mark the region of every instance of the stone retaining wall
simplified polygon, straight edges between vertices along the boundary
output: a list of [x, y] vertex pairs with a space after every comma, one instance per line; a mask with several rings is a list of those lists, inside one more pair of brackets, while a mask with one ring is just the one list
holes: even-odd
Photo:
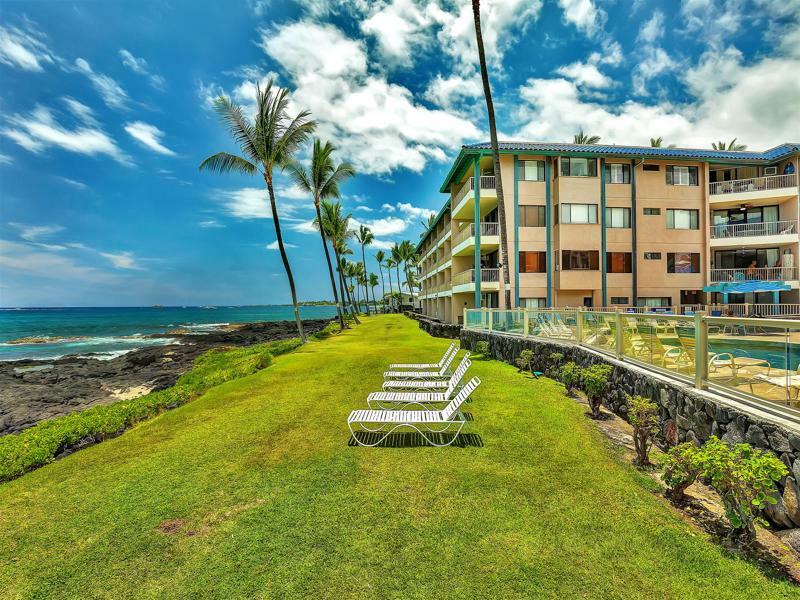
[[403, 313], [410, 318], [418, 321], [420, 329], [427, 332], [434, 337], [453, 339], [458, 339], [462, 328], [458, 324], [444, 323], [421, 314], [409, 311]]
[[473, 350], [477, 341], [484, 340], [489, 342], [491, 356], [512, 364], [524, 348], [534, 352], [533, 367], [547, 373], [552, 367], [551, 353], [562, 353], [564, 362], [572, 361], [584, 367], [600, 363], [612, 365], [613, 370], [604, 402], [605, 406], [625, 419], [627, 412], [626, 396], [635, 394], [647, 397], [658, 404], [662, 429], [661, 445], [665, 446], [689, 440], [702, 443], [713, 434], [730, 443], [748, 442], [751, 446], [773, 451], [789, 468], [789, 475], [778, 485], [780, 493], [777, 506], [768, 505], [767, 517], [778, 528], [800, 528], [800, 426], [783, 420], [759, 409], [706, 391], [699, 390], [688, 384], [574, 344], [536, 338], [527, 338], [496, 332], [485, 332], [462, 329], [460, 337], [462, 348]]

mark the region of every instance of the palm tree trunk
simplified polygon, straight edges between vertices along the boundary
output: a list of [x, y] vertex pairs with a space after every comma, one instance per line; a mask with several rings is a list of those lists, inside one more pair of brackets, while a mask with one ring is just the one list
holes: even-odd
[[[480, 14], [480, 0], [472, 0], [472, 4], [481, 74], [488, 115], [493, 162], [498, 207], [500, 234], [500, 247], [506, 308], [512, 308], [510, 284], [507, 228], [500, 165], [500, 159], [495, 118], [481, 29]], [[477, 181], [474, 185], [479, 186], [481, 182]], [[476, 227], [481, 226], [477, 222]]]
[[319, 205], [319, 201], [315, 198], [315, 207], [319, 229], [323, 247], [335, 302], [337, 309], [337, 313], [340, 323], [341, 330], [347, 328], [343, 314], [343, 309], [340, 305], [336, 285], [325, 234]]
[[346, 285], [344, 276], [342, 272], [341, 261], [338, 251], [335, 251], [335, 255], [337, 262], [337, 270], [339, 277], [342, 300], [343, 304], [346, 302], [349, 304], [355, 323], [360, 324], [357, 314], [357, 310], [353, 308], [352, 298], [350, 297], [349, 290]]
[[396, 277], [398, 285], [398, 289], [399, 293], [398, 299], [397, 312], [401, 312], [402, 304], [402, 286], [400, 278], [399, 261], [396, 265]]
[[[385, 307], [386, 299], [385, 290], [384, 279], [382, 270], [383, 266], [380, 262], [379, 265], [379, 270], [381, 279], [382, 297], [382, 303], [384, 306], [384, 313], [385, 311]], [[373, 296], [374, 298], [374, 294], [373, 292]]]
[[289, 262], [284, 247], [279, 219], [272, 183], [271, 175], [265, 175], [267, 185], [276, 237], [281, 257], [290, 287], [295, 318], [301, 343], [304, 344], [306, 339], [298, 307], [296, 290], [294, 280]]
[[388, 301], [388, 305], [390, 305], [392, 301], [393, 297], [393, 288], [391, 274], [391, 266], [387, 264], [387, 272], [389, 280], [390, 292], [390, 296]]

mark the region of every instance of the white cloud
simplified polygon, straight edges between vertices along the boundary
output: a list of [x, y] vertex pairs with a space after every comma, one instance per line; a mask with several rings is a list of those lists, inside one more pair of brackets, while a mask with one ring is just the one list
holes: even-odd
[[14, 222], [10, 222], [9, 225], [19, 231], [20, 238], [32, 242], [38, 242], [42, 237], [46, 237], [64, 230], [64, 227], [59, 225], [33, 225]]
[[337, 28], [301, 20], [275, 30], [262, 30], [262, 46], [267, 53], [287, 70], [296, 87], [292, 100], [295, 107], [308, 108], [318, 122], [318, 135], [325, 139], [335, 139], [340, 150], [362, 173], [386, 173], [401, 167], [420, 172], [429, 159], [442, 160], [446, 157], [442, 148], [450, 149], [470, 139], [475, 139], [481, 134], [472, 123], [445, 111], [428, 109], [415, 103], [411, 92], [405, 87], [387, 82], [385, 78], [367, 73], [367, 53], [362, 44], [348, 38]]
[[141, 266], [137, 264], [136, 259], [131, 252], [112, 253], [100, 252], [99, 254], [110, 261], [113, 266], [118, 269], [131, 270], [145, 270]]
[[73, 259], [64, 255], [33, 248], [29, 245], [0, 239], [0, 268], [23, 272], [28, 282], [30, 277], [44, 277], [74, 282], [78, 281], [84, 283], [117, 281], [114, 276], [92, 267], [79, 264]]
[[396, 217], [386, 217], [384, 218], [362, 221], [355, 219], [351, 219], [351, 230], [358, 230], [361, 224], [369, 227], [373, 234], [377, 237], [396, 235], [401, 233], [407, 229], [409, 222], [404, 219]]
[[12, 160], [10, 156], [4, 154], [0, 154], [0, 165], [5, 164], [12, 164]]
[[472, 77], [464, 77], [458, 74], [454, 74], [447, 77], [437, 74], [435, 78], [429, 82], [424, 95], [426, 99], [439, 106], [446, 109], [453, 109], [465, 100], [472, 100], [483, 97], [483, 86], [477, 71]]
[[77, 189], [84, 191], [88, 189], [88, 187], [85, 183], [65, 177], [57, 177], [62, 181], [68, 185]]
[[602, 29], [605, 24], [607, 16], [603, 9], [598, 9], [592, 0], [558, 0], [558, 2], [564, 12], [563, 16], [565, 21], [576, 26], [576, 28], [590, 36], [594, 35]]
[[171, 156], [176, 154], [160, 142], [164, 134], [161, 130], [154, 126], [140, 121], [125, 124], [124, 129], [135, 139], [148, 148], [160, 154]]
[[6, 117], [9, 126], [0, 130], [1, 134], [11, 139], [30, 152], [38, 153], [50, 147], [57, 147], [72, 152], [88, 155], [106, 155], [125, 165], [132, 165], [131, 161], [118, 147], [113, 139], [100, 128], [81, 125], [73, 129], [69, 129], [56, 121], [49, 109], [39, 105], [29, 114], [13, 114]]
[[[279, 248], [277, 240], [276, 240], [264, 246], [268, 250], [275, 250], [275, 251], [279, 250]], [[283, 244], [285, 248], [297, 248], [297, 246], [293, 244], [287, 242], [283, 242], [285, 243]]]
[[122, 59], [123, 64], [135, 73], [147, 77], [153, 87], [157, 89], [163, 89], [165, 82], [164, 78], [160, 75], [154, 74], [150, 71], [146, 60], [135, 56], [126, 49], [120, 49], [119, 53]]
[[87, 77], [108, 106], [117, 109], [126, 109], [128, 104], [129, 99], [127, 93], [115, 80], [108, 76], [94, 71], [88, 61], [82, 58], [76, 58], [75, 63], [76, 69]]
[[301, 221], [290, 224], [289, 228], [295, 231], [300, 233], [315, 234], [319, 233], [312, 221]]
[[387, 212], [391, 213], [395, 212], [396, 208], [388, 203], [384, 203], [383, 205], [382, 203], [381, 209]]
[[39, 72], [43, 71], [43, 64], [54, 64], [54, 57], [44, 42], [45, 36], [33, 27], [29, 21], [24, 29], [7, 26], [0, 26], [0, 62], [9, 66], [29, 71]]
[[355, 211], [367, 212], [368, 213], [373, 212], [373, 209], [368, 206], [363, 205], [359, 205], [354, 208]]
[[558, 73], [574, 81], [579, 85], [594, 88], [605, 88], [610, 86], [613, 82], [609, 77], [600, 72], [594, 64], [577, 62], [562, 66], [557, 69]]
[[374, 36], [381, 56], [387, 62], [408, 66], [412, 64], [414, 51], [411, 47], [427, 45], [431, 41], [426, 30], [439, 19], [442, 11], [435, 3], [424, 6], [412, 0], [392, 0], [385, 3], [375, 3], [369, 17], [360, 24], [361, 31], [365, 34]]
[[394, 246], [395, 242], [391, 240], [385, 240], [374, 238], [371, 247], [377, 250], [390, 250]]
[[280, 201], [281, 199], [300, 200], [311, 200], [311, 195], [307, 192], [293, 185], [282, 185], [276, 187], [275, 190], [276, 201]]
[[399, 202], [394, 206], [385, 203], [382, 207], [386, 212], [393, 213], [397, 211], [407, 216], [407, 217], [416, 219], [421, 218], [427, 219], [431, 215], [437, 214], [437, 210], [415, 206], [409, 203]]
[[88, 106], [71, 97], [63, 97], [62, 100], [66, 104], [68, 109], [72, 112], [75, 117], [87, 125], [97, 126], [97, 122], [94, 116], [93, 110]]
[[272, 215], [267, 195], [267, 190], [263, 188], [246, 187], [241, 189], [233, 190], [219, 191], [218, 194], [222, 197], [222, 201], [228, 213], [233, 216], [242, 219], [271, 219]]
[[224, 225], [215, 219], [207, 219], [198, 223], [199, 227], [208, 229], [209, 228], [221, 228], [225, 227]]
[[664, 32], [664, 14], [659, 10], [655, 10], [652, 16], [644, 25], [640, 30], [636, 40], [650, 44], [655, 42], [663, 36]]
[[632, 76], [633, 92], [638, 95], [648, 95], [647, 84], [650, 80], [678, 67], [678, 63], [670, 57], [665, 50], [659, 47], [648, 47], [643, 50], [643, 57], [639, 60]]

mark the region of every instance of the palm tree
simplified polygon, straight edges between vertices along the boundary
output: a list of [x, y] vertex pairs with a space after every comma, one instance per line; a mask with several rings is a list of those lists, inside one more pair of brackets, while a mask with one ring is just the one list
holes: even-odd
[[594, 145], [600, 142], [600, 136], [594, 135], [590, 136], [584, 133], [583, 129], [580, 129], [578, 133], [574, 135], [574, 144], [589, 145]]
[[[500, 158], [494, 110], [481, 29], [480, 10], [480, 0], [472, 0], [473, 13], [483, 89], [487, 107], [493, 162], [499, 219], [500, 239], [500, 248], [505, 296], [505, 308], [512, 308], [511, 300], [508, 247], [508, 240], [506, 224], [506, 216], [500, 164]], [[480, 223], [475, 223], [476, 228], [480, 228]], [[475, 184], [480, 185], [476, 180]]]
[[409, 294], [413, 295], [413, 291], [409, 274], [409, 267], [413, 266], [416, 262], [417, 255], [416, 254], [416, 249], [412, 242], [405, 240], [399, 245], [399, 252], [404, 264], [404, 273]]
[[724, 141], [716, 142], [712, 143], [712, 148], [716, 150], [725, 151], [743, 151], [747, 149], [747, 145], [743, 144], [736, 144], [737, 138], [733, 138], [731, 141], [726, 144]]
[[344, 245], [339, 247], [339, 253], [341, 256], [338, 268], [341, 282], [345, 292], [346, 292], [348, 300], [354, 320], [358, 324], [360, 323], [358, 316], [358, 308], [355, 304], [353, 298], [353, 288], [348, 283], [350, 275], [349, 273], [348, 266], [350, 264], [344, 256], [344, 254], [352, 254], [352, 251]]
[[387, 270], [389, 282], [390, 292], [390, 304], [393, 309], [394, 300], [393, 302], [394, 296], [392, 280], [392, 268], [397, 264], [391, 256], [386, 259], [385, 263]]
[[651, 147], [662, 147], [663, 138], [661, 136], [657, 138], [650, 138], [650, 143]]
[[[300, 189], [312, 194], [315, 208], [317, 221], [321, 221], [320, 202], [327, 199], [339, 197], [339, 185], [348, 178], [355, 175], [355, 170], [349, 163], [345, 162], [335, 165], [332, 158], [335, 147], [327, 141], [323, 147], [321, 141], [318, 137], [314, 142], [311, 160], [310, 172], [296, 162], [291, 163], [288, 168], [296, 186]], [[340, 308], [336, 282], [326, 241], [325, 227], [318, 227], [323, 247], [333, 293], [341, 328], [345, 329], [345, 325], [342, 308]]]
[[368, 284], [372, 291], [372, 295], [374, 306], [375, 311], [377, 314], [377, 304], [375, 299], [374, 290], [375, 287], [378, 286], [379, 282], [378, 276], [374, 273], [369, 273], [368, 280]]
[[402, 253], [399, 244], [394, 243], [391, 249], [392, 260], [393, 260], [396, 272], [396, 279], [398, 287], [399, 297], [398, 306], [397, 308], [399, 313], [402, 302], [402, 283], [401, 285], [399, 266], [403, 261]]
[[424, 227], [424, 231], [420, 233], [420, 237], [424, 237], [426, 233], [430, 230], [434, 223], [436, 219], [436, 214], [430, 214], [427, 219], [423, 219], [420, 221], [423, 227]]
[[[322, 200], [320, 204], [321, 218], [314, 221], [315, 226], [324, 228], [327, 237], [334, 251], [339, 279], [343, 308], [349, 305], [352, 309], [352, 301], [344, 285], [344, 275], [342, 267], [344, 254], [353, 253], [347, 247], [347, 239], [350, 234], [349, 223], [351, 216], [342, 214], [342, 208], [340, 203], [327, 200]], [[351, 310], [353, 314], [355, 322], [359, 323], [355, 310]]]
[[214, 103], [215, 109], [238, 145], [243, 156], [224, 152], [217, 153], [207, 158], [200, 164], [199, 169], [222, 173], [234, 172], [249, 175], [261, 175], [266, 183], [274, 226], [279, 250], [290, 288], [295, 317], [301, 343], [305, 343], [306, 339], [300, 317], [294, 280], [284, 245], [273, 185], [273, 172], [275, 168], [284, 169], [292, 161], [292, 157], [305, 142], [316, 127], [316, 123], [309, 119], [309, 111], [302, 111], [292, 119], [288, 114], [288, 92], [284, 89], [273, 90], [273, 81], [269, 80], [264, 91], [258, 84], [256, 90], [257, 111], [254, 122], [244, 114], [244, 109], [222, 95]]
[[[384, 305], [384, 312], [385, 310], [386, 296], [384, 279], [383, 274], [384, 261], [386, 257], [385, 253], [381, 250], [375, 253], [375, 258], [378, 264], [379, 268], [381, 285], [382, 289], [382, 302]], [[374, 298], [374, 291], [373, 293], [373, 300]]]
[[[358, 231], [355, 234], [356, 240], [360, 243], [362, 252], [362, 264], [365, 275], [367, 271], [365, 259], [365, 246], [373, 244], [374, 236], [368, 226], [361, 224]], [[368, 293], [368, 288], [365, 280], [364, 286], [367, 303], [367, 314], [369, 314]]]

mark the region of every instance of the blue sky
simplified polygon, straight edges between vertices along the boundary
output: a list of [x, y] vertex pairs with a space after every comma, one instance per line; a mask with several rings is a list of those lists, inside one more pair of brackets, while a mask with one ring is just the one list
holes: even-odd
[[[421, 220], [444, 203], [437, 188], [462, 144], [485, 139], [486, 118], [476, 64], [471, 9], [467, 2], [397, 0], [200, 2], [5, 2], [0, 6], [0, 306], [286, 303], [290, 301], [263, 190], [257, 179], [197, 172], [200, 160], [219, 150], [235, 150], [209, 104], [221, 92], [246, 105], [252, 102], [255, 83], [273, 77], [292, 92], [294, 110], [308, 108], [319, 123], [317, 134], [339, 146], [339, 158], [352, 161], [360, 174], [344, 186], [342, 202], [357, 221], [373, 227], [379, 247], [420, 236]], [[755, 150], [800, 139], [800, 0], [498, 0], [484, 4], [483, 28], [502, 139], [568, 141], [580, 127], [608, 142], [647, 144], [650, 137], [663, 136], [667, 143], [699, 147], [735, 137]], [[277, 196], [301, 299], [329, 298], [319, 239], [311, 228], [312, 202], [280, 177]]]

